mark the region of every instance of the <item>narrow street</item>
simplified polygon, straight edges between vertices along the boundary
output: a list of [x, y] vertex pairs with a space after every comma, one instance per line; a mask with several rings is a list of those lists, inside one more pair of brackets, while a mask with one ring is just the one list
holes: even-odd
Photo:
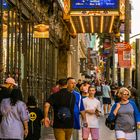
[[[102, 117], [100, 117], [100, 122], [99, 120], [100, 126], [100, 139], [98, 140], [114, 140], [115, 139], [114, 132], [114, 131], [109, 130], [105, 125], [105, 119], [102, 115]], [[56, 140], [54, 138], [52, 129], [43, 128], [42, 131], [42, 138], [39, 140]], [[81, 131], [79, 131], [79, 140], [82, 140]], [[89, 140], [91, 140], [90, 138]]]

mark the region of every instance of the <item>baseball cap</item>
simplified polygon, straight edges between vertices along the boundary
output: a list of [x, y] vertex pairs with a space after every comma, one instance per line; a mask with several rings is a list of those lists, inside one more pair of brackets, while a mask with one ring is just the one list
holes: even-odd
[[12, 77], [8, 77], [10, 78], [7, 78], [5, 82], [11, 84], [15, 85], [16, 87], [17, 85], [15, 81]]

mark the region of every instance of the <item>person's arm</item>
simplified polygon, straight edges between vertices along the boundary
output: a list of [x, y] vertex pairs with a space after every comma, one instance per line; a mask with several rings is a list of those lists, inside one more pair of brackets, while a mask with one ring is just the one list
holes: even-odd
[[139, 123], [140, 125], [140, 113], [137, 106], [136, 105], [134, 101], [129, 100], [130, 104], [133, 106], [135, 119], [136, 123]]
[[89, 109], [85, 110], [85, 113], [92, 114], [96, 113], [95, 112], [95, 110], [93, 109]]
[[81, 112], [82, 122], [83, 120], [83, 125], [84, 127], [88, 127], [87, 120], [86, 119], [86, 115], [85, 111], [81, 111], [80, 114]]
[[119, 110], [121, 105], [119, 104], [121, 103], [117, 103], [116, 107], [113, 112], [114, 115], [116, 116], [118, 112], [118, 110]]
[[101, 106], [99, 101], [97, 107], [95, 111], [95, 115], [98, 117], [100, 117], [102, 112], [101, 111]]
[[24, 129], [24, 133], [25, 139], [27, 137], [28, 133], [28, 121], [23, 121]]
[[111, 89], [110, 86], [108, 86], [108, 90], [110, 98], [112, 99]]
[[80, 103], [81, 101], [80, 106], [80, 111], [83, 123], [83, 124], [86, 128], [88, 125], [87, 126], [86, 114], [84, 105], [82, 97], [81, 99]]
[[47, 127], [51, 126], [50, 125], [50, 121], [48, 115], [49, 110], [50, 106], [50, 105], [47, 101], [44, 106], [44, 125]]
[[116, 117], [114, 113], [114, 111], [117, 105], [117, 103], [115, 103], [112, 107], [108, 117], [110, 120], [114, 120]]

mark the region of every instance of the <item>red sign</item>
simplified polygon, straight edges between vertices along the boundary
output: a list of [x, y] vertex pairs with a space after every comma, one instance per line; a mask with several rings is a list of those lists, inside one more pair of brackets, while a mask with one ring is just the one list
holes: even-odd
[[131, 45], [127, 42], [119, 42], [117, 43], [116, 44], [116, 49], [118, 49], [121, 50], [119, 49], [123, 50], [127, 49], [131, 49]]
[[127, 48], [128, 49], [122, 50], [123, 49], [118, 49], [118, 63], [119, 67], [124, 68], [130, 68], [131, 66], [131, 50]]

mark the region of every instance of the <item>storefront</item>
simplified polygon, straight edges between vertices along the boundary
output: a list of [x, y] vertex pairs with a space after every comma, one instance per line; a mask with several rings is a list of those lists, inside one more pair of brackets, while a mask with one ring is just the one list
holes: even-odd
[[35, 95], [39, 101], [39, 104], [42, 105], [48, 94], [52, 85], [54, 84], [57, 78], [57, 60], [58, 50], [54, 43], [48, 38], [34, 38], [34, 27], [38, 24], [44, 20], [44, 17], [39, 15], [41, 14], [36, 8], [34, 4], [27, 0], [23, 1], [17, 0], [13, 2], [12, 0], [6, 1], [7, 0], [2, 0], [0, 4], [0, 20], [1, 18], [0, 25], [0, 82], [3, 83], [6, 77], [11, 76], [16, 79], [15, 80], [22, 89], [26, 101], [28, 95]]

